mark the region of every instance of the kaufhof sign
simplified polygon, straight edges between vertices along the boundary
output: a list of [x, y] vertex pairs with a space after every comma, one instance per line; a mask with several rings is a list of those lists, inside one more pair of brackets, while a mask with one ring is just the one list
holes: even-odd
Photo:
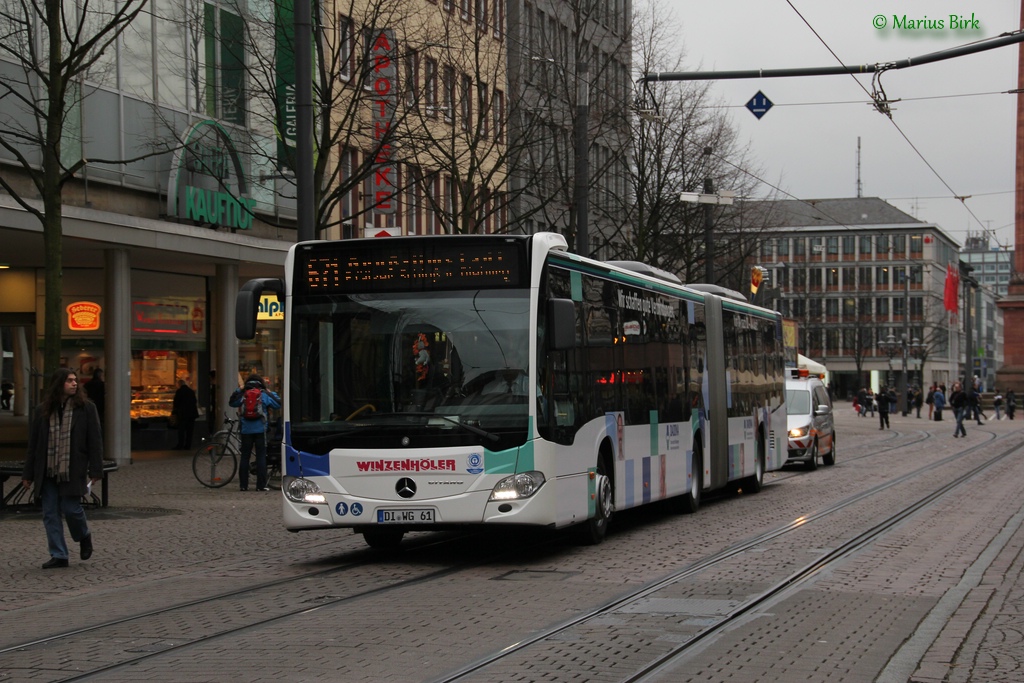
[[248, 190], [240, 158], [227, 131], [217, 122], [208, 120], [196, 123], [187, 130], [181, 147], [176, 151], [171, 167], [167, 209], [168, 215], [195, 222], [233, 229], [251, 229], [256, 201], [248, 197]]

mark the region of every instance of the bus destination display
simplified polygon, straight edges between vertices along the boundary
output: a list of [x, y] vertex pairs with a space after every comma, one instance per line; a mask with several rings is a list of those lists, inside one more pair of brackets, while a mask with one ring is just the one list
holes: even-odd
[[303, 277], [307, 293], [343, 293], [395, 291], [418, 291], [436, 289], [474, 289], [522, 285], [523, 263], [522, 247], [517, 243], [492, 242], [485, 244], [459, 244], [454, 241], [450, 244], [386, 244], [382, 242], [372, 248], [339, 248], [333, 255], [312, 249], [301, 260], [298, 275]]

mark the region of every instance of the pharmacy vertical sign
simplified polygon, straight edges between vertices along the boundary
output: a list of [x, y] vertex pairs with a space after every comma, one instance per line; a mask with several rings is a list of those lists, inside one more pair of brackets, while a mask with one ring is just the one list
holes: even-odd
[[374, 31], [370, 52], [370, 78], [372, 85], [371, 101], [375, 156], [373, 168], [372, 195], [373, 208], [380, 214], [393, 214], [396, 210], [397, 168], [393, 141], [394, 133], [394, 122], [398, 99], [397, 66], [397, 53], [394, 31], [390, 29], [379, 29]]

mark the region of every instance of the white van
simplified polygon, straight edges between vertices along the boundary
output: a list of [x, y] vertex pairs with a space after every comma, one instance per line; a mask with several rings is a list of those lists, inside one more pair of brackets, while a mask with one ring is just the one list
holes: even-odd
[[803, 463], [810, 470], [817, 469], [819, 456], [823, 465], [830, 466], [835, 464], [835, 441], [833, 407], [827, 390], [821, 380], [815, 377], [793, 377], [787, 380], [785, 389], [788, 433], [788, 456], [787, 463]]

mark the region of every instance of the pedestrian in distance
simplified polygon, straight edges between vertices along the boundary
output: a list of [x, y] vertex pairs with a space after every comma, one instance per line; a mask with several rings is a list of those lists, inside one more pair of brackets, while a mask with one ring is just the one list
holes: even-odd
[[101, 425], [105, 422], [105, 383], [103, 377], [103, 370], [97, 367], [93, 372], [91, 379], [83, 384], [84, 388], [89, 399], [96, 407]]
[[944, 385], [939, 385], [935, 387], [933, 395], [934, 421], [942, 421], [942, 412], [946, 405], [945, 390]]
[[1013, 420], [1016, 407], [1016, 399], [1014, 389], [1009, 389], [1006, 395], [1006, 407], [1007, 417], [1011, 420]]
[[177, 430], [177, 440], [174, 450], [191, 450], [195, 424], [198, 414], [198, 406], [196, 393], [183, 378], [179, 383], [179, 387], [175, 393], [172, 404], [172, 420]]
[[969, 395], [969, 402], [971, 406], [972, 414], [978, 425], [982, 425], [982, 419], [987, 420], [988, 418], [984, 412], [982, 406], [982, 394], [978, 385], [976, 385], [971, 391]]
[[934, 405], [934, 395], [937, 387], [934, 383], [929, 389], [925, 401], [929, 407], [928, 420], [932, 420], [935, 406]]
[[855, 399], [855, 403], [858, 407], [858, 415], [862, 417], [866, 416], [867, 410], [867, 401], [868, 401], [866, 388], [860, 388]]
[[1002, 420], [1002, 416], [1001, 414], [1003, 403], [1003, 397], [999, 390], [995, 388], [995, 395], [993, 399], [993, 405], [995, 416], [996, 421]]
[[961, 436], [966, 437], [966, 431], [963, 425], [963, 421], [968, 415], [968, 397], [960, 382], [955, 382], [952, 389], [949, 402], [954, 412], [956, 423], [954, 438]]
[[77, 373], [67, 368], [60, 368], [51, 375], [43, 400], [36, 409], [29, 432], [27, 454], [22, 475], [22, 485], [27, 490], [34, 486], [35, 497], [41, 500], [50, 560], [41, 566], [45, 569], [68, 567], [69, 555], [64, 533], [62, 515], [66, 522], [73, 541], [80, 543], [80, 558], [87, 561], [93, 553], [93, 540], [81, 500], [102, 477], [103, 451], [102, 432], [96, 407], [79, 387]]
[[5, 379], [0, 382], [0, 409], [9, 410], [11, 409], [11, 400], [13, 396], [13, 391], [14, 387], [12, 383]]
[[880, 422], [880, 430], [890, 428], [889, 414], [891, 410], [896, 404], [896, 398], [895, 393], [891, 390], [887, 391], [880, 389], [876, 397], [877, 402], [878, 414]]
[[875, 415], [877, 405], [877, 398], [873, 391], [869, 388], [866, 393], [866, 409], [870, 412], [872, 417], [876, 416]]
[[921, 419], [921, 411], [923, 404], [923, 393], [919, 387], [915, 385], [912, 391], [912, 401], [916, 414], [917, 419]]
[[267, 468], [267, 444], [268, 410], [281, 408], [280, 397], [268, 389], [263, 379], [254, 373], [249, 375], [244, 385], [233, 392], [229, 400], [229, 406], [239, 408], [240, 430], [240, 452], [239, 475], [240, 491], [248, 490], [249, 470], [249, 459], [254, 448], [256, 453], [257, 483], [257, 491], [269, 491]]

